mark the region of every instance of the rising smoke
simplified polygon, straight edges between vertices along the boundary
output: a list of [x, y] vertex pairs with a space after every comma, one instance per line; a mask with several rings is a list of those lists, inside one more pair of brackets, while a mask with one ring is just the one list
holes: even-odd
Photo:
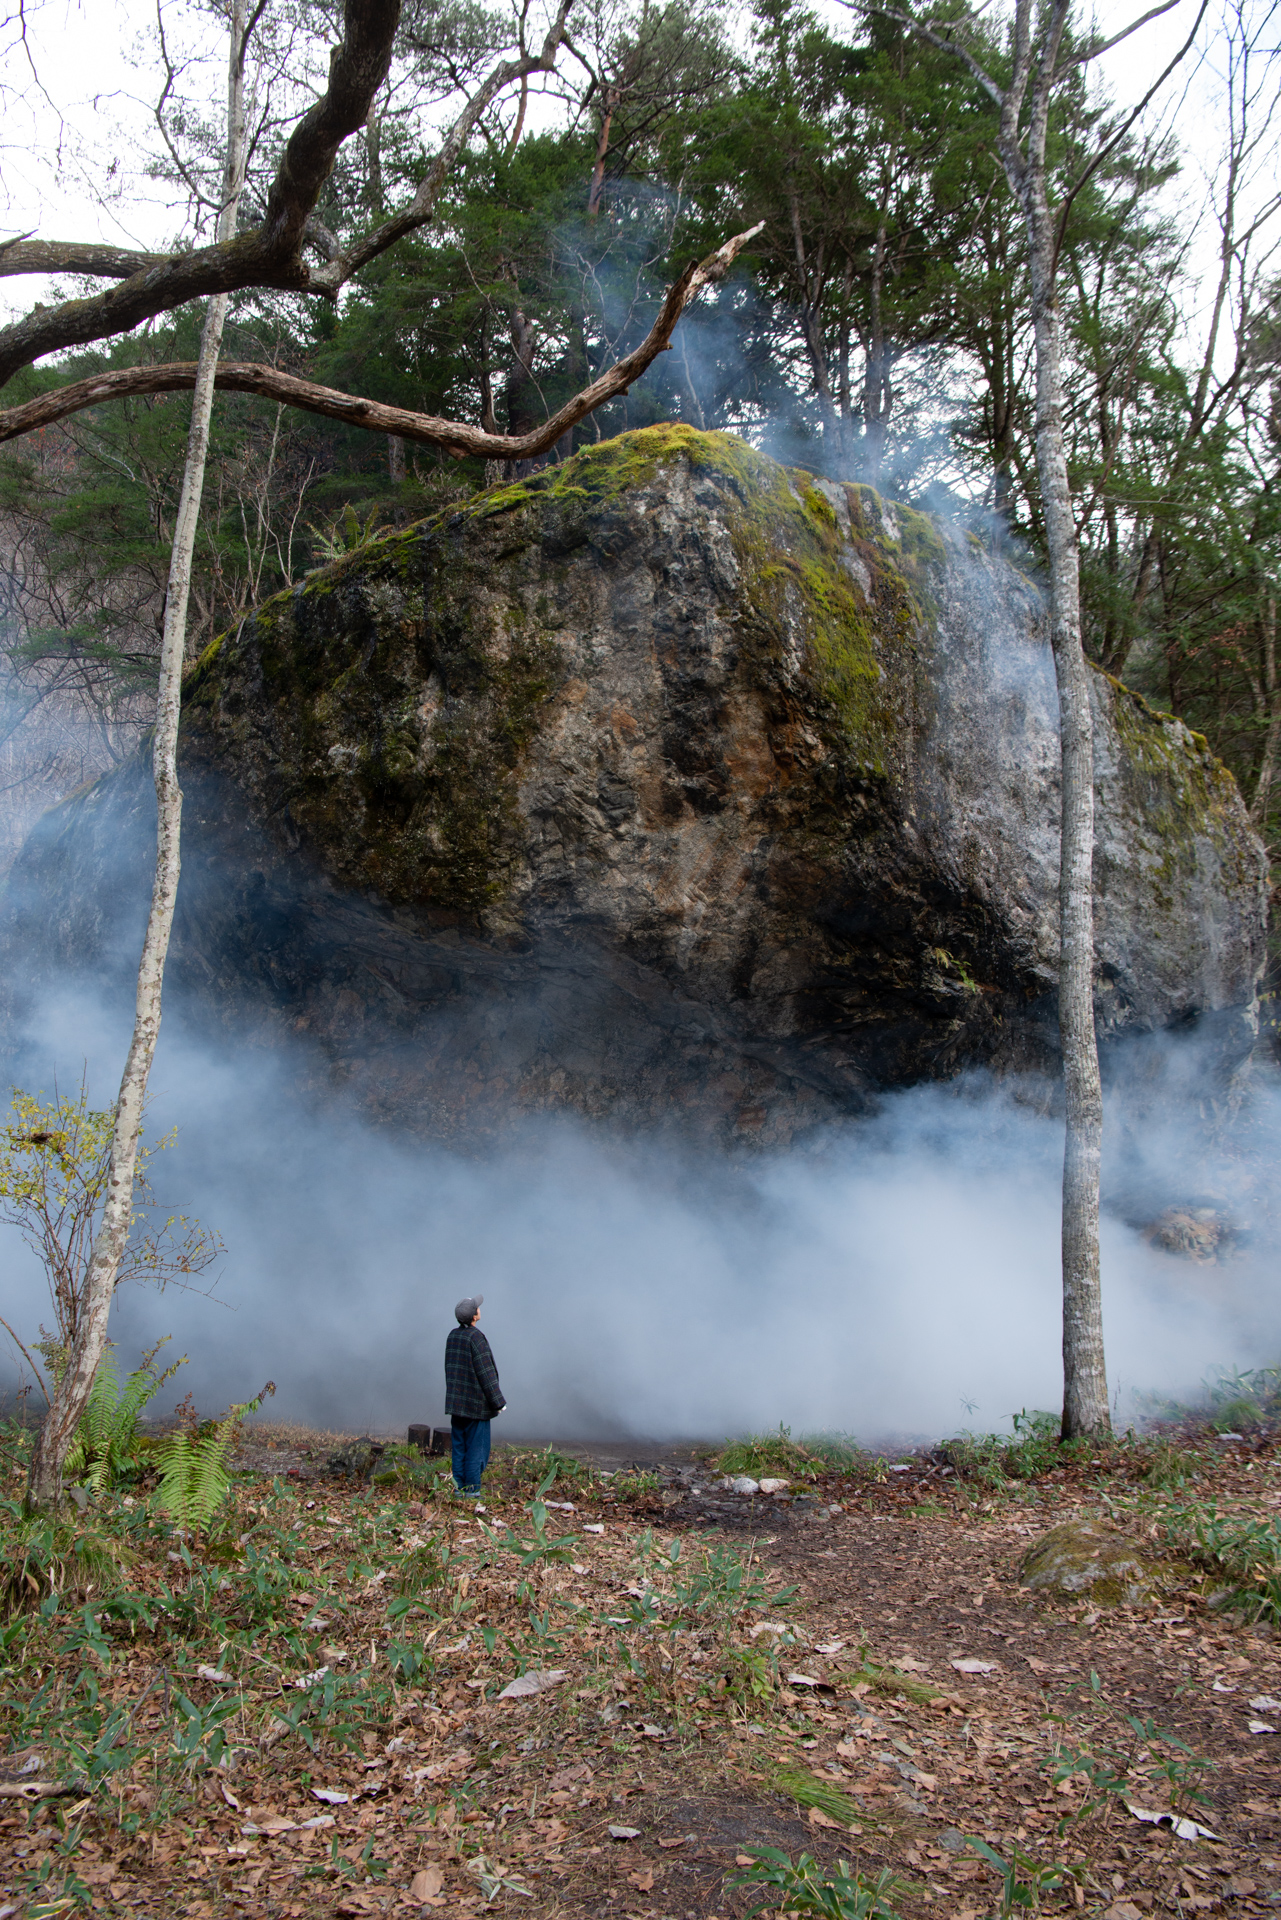
[[[179, 1146], [164, 1157], [162, 1198], [219, 1229], [228, 1247], [213, 1298], [130, 1287], [118, 1297], [112, 1330], [126, 1361], [164, 1332], [191, 1360], [170, 1392], [190, 1390], [205, 1413], [277, 1381], [272, 1416], [385, 1431], [442, 1414], [442, 1345], [457, 1297], [479, 1291], [510, 1406], [502, 1427], [511, 1437], [708, 1437], [788, 1423], [796, 1432], [838, 1429], [872, 1441], [1005, 1425], [1012, 1410], [1059, 1402], [1058, 1205], [1060, 1126], [1016, 1088], [981, 1077], [887, 1096], [876, 1119], [833, 1130], [796, 1152], [731, 1164], [670, 1143], [628, 1141], [563, 1120], [526, 1126], [482, 1156], [466, 1155], [376, 1129], [339, 1104], [320, 1109], [293, 1091], [303, 1059], [212, 1045], [171, 1011], [153, 1074], [152, 1127], [180, 1124]], [[1142, 1391], [1194, 1389], [1208, 1367], [1274, 1360], [1281, 1344], [1274, 1248], [1264, 1239], [1225, 1264], [1201, 1269], [1155, 1250], [1114, 1211], [1102, 1233], [1110, 1375], [1123, 1418]], [[1118, 1207], [1139, 1190], [1249, 1209], [1249, 1176], [1238, 1159], [1189, 1161], [1190, 1127], [1168, 1110], [1162, 1124], [1111, 1136]], [[65, 1085], [83, 1058], [95, 1100], [109, 1105], [127, 1037], [120, 1017], [71, 992], [47, 1000], [16, 1066], [26, 1087]], [[33, 1330], [44, 1308], [42, 1275], [11, 1231], [4, 1233], [0, 1312]], [[1254, 1125], [1281, 1135], [1281, 1107], [1261, 1086]]]

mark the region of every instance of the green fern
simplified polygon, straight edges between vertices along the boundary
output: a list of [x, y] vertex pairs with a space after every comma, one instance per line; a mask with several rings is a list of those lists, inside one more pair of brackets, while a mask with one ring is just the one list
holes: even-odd
[[268, 1382], [258, 1396], [249, 1402], [231, 1406], [224, 1418], [208, 1431], [194, 1433], [180, 1428], [166, 1438], [158, 1455], [161, 1477], [157, 1495], [158, 1504], [184, 1529], [195, 1534], [204, 1533], [231, 1490], [227, 1462], [243, 1417], [259, 1408], [264, 1398], [275, 1392], [274, 1383]]
[[112, 1348], [106, 1349], [98, 1365], [88, 1405], [78, 1425], [66, 1465], [67, 1474], [101, 1493], [139, 1460], [141, 1449], [137, 1420], [144, 1407], [185, 1361], [185, 1357], [157, 1373], [153, 1360], [168, 1336], [143, 1357], [142, 1364], [121, 1383]]

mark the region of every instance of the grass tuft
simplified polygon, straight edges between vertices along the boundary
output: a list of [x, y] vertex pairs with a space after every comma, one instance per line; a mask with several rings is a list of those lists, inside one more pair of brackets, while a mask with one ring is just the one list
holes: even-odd
[[871, 1689], [891, 1697], [900, 1695], [918, 1705], [928, 1705], [943, 1697], [942, 1690], [900, 1670], [892, 1665], [880, 1665], [870, 1659], [866, 1645], [860, 1649], [860, 1666], [842, 1676], [849, 1684], [866, 1683]]
[[806, 1769], [777, 1765], [767, 1769], [767, 1777], [774, 1788], [805, 1808], [815, 1808], [847, 1826], [857, 1825], [866, 1818], [855, 1802], [833, 1785]]
[[873, 1472], [871, 1461], [851, 1435], [837, 1432], [822, 1432], [794, 1440], [790, 1428], [780, 1424], [777, 1432], [750, 1435], [730, 1442], [714, 1456], [711, 1464], [724, 1474], [812, 1480], [829, 1471], [845, 1474]]

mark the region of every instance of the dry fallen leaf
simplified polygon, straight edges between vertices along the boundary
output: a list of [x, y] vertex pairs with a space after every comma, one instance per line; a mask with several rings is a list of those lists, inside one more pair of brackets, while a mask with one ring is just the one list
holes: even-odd
[[420, 1902], [431, 1900], [440, 1894], [443, 1884], [443, 1871], [438, 1865], [430, 1865], [418, 1870], [412, 1878], [409, 1890], [411, 1898]]
[[611, 1838], [621, 1841], [628, 1841], [640, 1837], [642, 1830], [632, 1827], [611, 1824], [608, 1828], [608, 1832]]
[[953, 1669], [963, 1674], [982, 1675], [990, 1673], [996, 1670], [996, 1663], [986, 1662], [973, 1658], [954, 1659], [950, 1663]]
[[741, 1868], [746, 1868], [754, 1866], [758, 1863], [754, 1857], [739, 1852], [735, 1857], [735, 1865]]
[[815, 1827], [834, 1830], [846, 1833], [850, 1830], [848, 1824], [830, 1816], [818, 1807], [810, 1807], [808, 1814], [809, 1824]]
[[1218, 1835], [1208, 1828], [1191, 1819], [1166, 1812], [1149, 1810], [1126, 1801], [1127, 1809], [1135, 1819], [1145, 1823], [1168, 1827], [1180, 1838], [1190, 1840], [1204, 1838], [1218, 1840]]
[[509, 1683], [497, 1696], [499, 1700], [523, 1698], [536, 1695], [563, 1682], [567, 1676], [564, 1670], [531, 1670]]
[[634, 1872], [628, 1876], [629, 1883], [642, 1892], [648, 1892], [652, 1890], [654, 1883], [654, 1873], [652, 1869], [648, 1869], [642, 1872]]

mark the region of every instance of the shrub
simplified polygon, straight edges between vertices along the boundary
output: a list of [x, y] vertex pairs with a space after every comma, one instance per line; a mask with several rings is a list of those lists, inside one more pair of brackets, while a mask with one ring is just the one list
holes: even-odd
[[791, 1430], [780, 1423], [777, 1433], [753, 1435], [728, 1443], [714, 1458], [713, 1464], [726, 1476], [745, 1475], [794, 1479], [814, 1479], [826, 1464], [816, 1451], [791, 1438]]
[[[0, 1126], [0, 1220], [15, 1224], [46, 1270], [56, 1328], [40, 1348], [55, 1378], [76, 1334], [83, 1305], [84, 1287], [109, 1173], [115, 1111], [90, 1109], [84, 1083], [75, 1098], [55, 1098], [52, 1104], [15, 1088], [7, 1124]], [[157, 1224], [152, 1218], [159, 1204], [149, 1180], [149, 1161], [174, 1142], [176, 1129], [155, 1142], [139, 1142], [134, 1180], [132, 1232], [118, 1269], [117, 1285], [136, 1278], [163, 1284], [195, 1275], [209, 1265], [223, 1249], [217, 1235], [178, 1215]], [[40, 1380], [39, 1369], [12, 1329], [6, 1329]]]
[[0, 1608], [6, 1617], [36, 1609], [53, 1596], [72, 1591], [85, 1595], [94, 1588], [114, 1585], [121, 1569], [130, 1557], [125, 1547], [102, 1532], [47, 1515], [22, 1516], [18, 1504], [6, 1501], [3, 1505], [15, 1524], [8, 1540], [9, 1561], [0, 1580]]
[[1059, 1463], [1062, 1457], [1059, 1416], [1047, 1411], [1024, 1409], [1011, 1416], [1013, 1430], [1009, 1435], [965, 1433], [944, 1443], [940, 1451], [960, 1477], [994, 1488], [1000, 1487], [1010, 1480], [1029, 1480]]
[[1221, 1600], [1240, 1608], [1250, 1616], [1281, 1625], [1281, 1521], [1274, 1519], [1253, 1519], [1241, 1514], [1220, 1514], [1212, 1504], [1193, 1503], [1166, 1515], [1165, 1530], [1173, 1546], [1209, 1573], [1220, 1575], [1227, 1585]]

